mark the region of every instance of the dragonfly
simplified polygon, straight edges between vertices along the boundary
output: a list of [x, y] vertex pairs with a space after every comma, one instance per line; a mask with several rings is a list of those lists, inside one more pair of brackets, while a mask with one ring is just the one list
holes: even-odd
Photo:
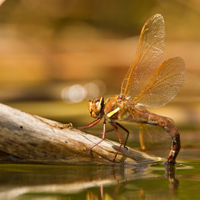
[[[101, 143], [106, 138], [106, 123], [109, 122], [117, 134], [120, 144], [113, 160], [114, 162], [123, 144], [125, 149], [129, 135], [129, 131], [125, 127], [120, 124], [120, 122], [125, 122], [136, 123], [139, 128], [139, 133], [141, 145], [144, 150], [145, 146], [143, 140], [143, 138], [146, 129], [145, 126], [150, 125], [160, 127], [171, 136], [171, 149], [166, 159], [166, 163], [176, 163], [176, 158], [180, 150], [181, 146], [179, 130], [176, 127], [172, 119], [151, 112], [146, 109], [146, 107], [150, 107], [154, 108], [163, 106], [168, 103], [174, 98], [184, 85], [186, 81], [185, 62], [181, 57], [174, 57], [167, 60], [159, 66], [159, 63], [163, 54], [165, 46], [164, 42], [165, 38], [165, 25], [163, 16], [160, 14], [155, 14], [147, 20], [142, 29], [141, 32], [134, 60], [123, 80], [120, 94], [109, 99], [104, 103], [104, 97], [99, 97], [93, 100], [89, 100], [88, 105], [90, 116], [96, 119], [84, 127], [79, 127], [79, 129], [89, 128], [97, 124], [103, 119], [103, 134], [101, 140], [90, 148], [88, 154], [90, 153], [93, 148]], [[124, 144], [119, 132], [118, 128], [123, 129], [127, 134]]]

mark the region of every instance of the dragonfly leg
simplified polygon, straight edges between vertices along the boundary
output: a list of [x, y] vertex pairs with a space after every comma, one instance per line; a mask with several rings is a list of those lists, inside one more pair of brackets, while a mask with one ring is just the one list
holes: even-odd
[[[104, 120], [103, 127], [103, 131], [102, 140], [101, 140], [97, 143], [91, 147], [89, 148], [88, 155], [89, 155], [92, 149], [93, 148], [99, 144], [105, 139], [106, 135], [106, 120]], [[97, 121], [97, 123], [98, 123], [98, 122]]]
[[[106, 133], [114, 131], [114, 129], [109, 129], [111, 130], [106, 130]], [[103, 134], [103, 132], [96, 135], [98, 136], [98, 137]], [[118, 128], [117, 126], [116, 128]]]
[[[116, 129], [112, 128], [114, 129], [111, 129], [105, 132], [108, 132], [106, 133], [114, 131]], [[117, 129], [119, 128], [117, 127], [116, 127]]]
[[81, 129], [80, 130], [85, 128], [89, 128], [95, 125], [101, 121], [101, 118], [98, 118], [96, 119], [88, 124], [88, 125], [81, 127], [77, 127], [77, 129]]
[[[123, 144], [120, 134], [119, 134], [117, 126], [115, 125], [116, 124], [111, 122], [111, 124], [116, 132], [120, 143], [120, 145], [118, 149], [116, 154], [115, 155], [114, 160], [113, 158], [113, 162], [115, 162], [115, 160], [121, 148], [121, 147]], [[121, 125], [120, 124], [120, 126], [121, 126]]]
[[115, 123], [115, 124], [124, 130], [127, 134], [124, 144], [124, 148], [128, 149], [126, 146], [127, 140], [128, 142], [129, 135], [129, 131], [124, 127], [120, 124], [116, 122]]

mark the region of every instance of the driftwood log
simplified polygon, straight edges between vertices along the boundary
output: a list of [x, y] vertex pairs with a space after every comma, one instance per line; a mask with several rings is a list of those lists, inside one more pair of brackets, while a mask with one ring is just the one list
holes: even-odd
[[[92, 150], [89, 156], [88, 153], [89, 148], [99, 141], [101, 138], [83, 132], [75, 128], [70, 124], [64, 124], [50, 120], [18, 110], [2, 104], [0, 104], [0, 147], [1, 155], [4, 155], [1, 161], [9, 160], [13, 162], [22, 163], [32, 163], [55, 164], [113, 164], [112, 160], [120, 144], [106, 139], [99, 145], [92, 149]], [[128, 147], [128, 150], [122, 147], [116, 159], [116, 163], [135, 164], [139, 162], [150, 161], [156, 161], [159, 159]]]

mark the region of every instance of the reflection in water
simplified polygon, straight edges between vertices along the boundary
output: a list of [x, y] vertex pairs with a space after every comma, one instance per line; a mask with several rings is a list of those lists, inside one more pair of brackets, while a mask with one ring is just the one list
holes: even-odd
[[179, 186], [179, 182], [177, 178], [176, 180], [175, 174], [176, 166], [174, 165], [166, 165], [165, 169], [165, 173], [166, 179], [167, 177], [170, 183], [169, 186], [170, 196], [174, 196], [173, 195], [177, 190]]
[[[0, 165], [0, 199], [11, 199], [15, 198], [26, 199], [31, 198], [33, 194], [36, 197], [40, 197], [58, 196], [58, 198], [62, 196], [80, 199], [110, 199], [120, 199], [121, 196], [124, 199], [148, 199], [151, 197], [156, 197], [161, 200], [164, 194], [165, 197], [171, 197], [176, 193], [179, 183], [175, 176], [175, 167], [169, 166], [165, 166], [165, 177], [164, 174], [164, 169], [163, 165], [158, 164], [150, 166], [149, 164], [145, 164], [132, 166], [116, 166], [118, 165], [110, 166], [57, 166], [35, 165], [18, 165]], [[166, 178], [169, 180], [170, 184], [166, 182]]]
[[[109, 199], [122, 199], [120, 198], [127, 199], [141, 199], [139, 200], [146, 199], [169, 199], [173, 198], [177, 190], [179, 185], [179, 181], [175, 178], [175, 172], [176, 168], [174, 164], [170, 164], [165, 166], [165, 175], [164, 177], [168, 179], [170, 183], [168, 188], [165, 189], [167, 190], [162, 190], [162, 192], [157, 192], [157, 187], [161, 187], [159, 185], [153, 189], [154, 190], [147, 188], [144, 184], [142, 187], [138, 188], [137, 183], [137, 179], [133, 182], [136, 182], [130, 186], [133, 187], [134, 194], [129, 195], [129, 184], [128, 182], [118, 183], [111, 192], [109, 191], [108, 193], [104, 192], [104, 188], [103, 184], [100, 188], [101, 194], [101, 198], [102, 200]], [[93, 196], [94, 194], [90, 192], [89, 192], [86, 199], [92, 199], [92, 195], [96, 200], [98, 196]]]

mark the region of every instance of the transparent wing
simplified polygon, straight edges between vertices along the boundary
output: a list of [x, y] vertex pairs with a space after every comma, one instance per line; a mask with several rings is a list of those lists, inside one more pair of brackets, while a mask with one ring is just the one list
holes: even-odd
[[[165, 144], [168, 140], [169, 144], [171, 142], [171, 138], [169, 134], [162, 128], [157, 126], [153, 126], [148, 124], [139, 124], [138, 122], [139, 134], [140, 144], [142, 149], [145, 150], [147, 146], [157, 143], [159, 143], [165, 141]], [[170, 120], [172, 121], [171, 118]]]
[[175, 57], [170, 59], [169, 59], [162, 64], [160, 65], [155, 74], [147, 86], [136, 95], [133, 99], [136, 102], [148, 107], [158, 107], [163, 106], [172, 100], [182, 88], [186, 81], [185, 68], [185, 64], [182, 58], [180, 57]]
[[164, 49], [165, 29], [164, 20], [162, 15], [158, 14], [157, 14], [153, 16], [145, 23], [145, 24], [142, 29], [134, 61], [130, 67], [122, 83], [121, 90], [121, 94], [124, 95], [129, 98], [134, 96], [148, 83], [151, 78], [153, 73], [155, 73], [156, 70], [163, 53]]

